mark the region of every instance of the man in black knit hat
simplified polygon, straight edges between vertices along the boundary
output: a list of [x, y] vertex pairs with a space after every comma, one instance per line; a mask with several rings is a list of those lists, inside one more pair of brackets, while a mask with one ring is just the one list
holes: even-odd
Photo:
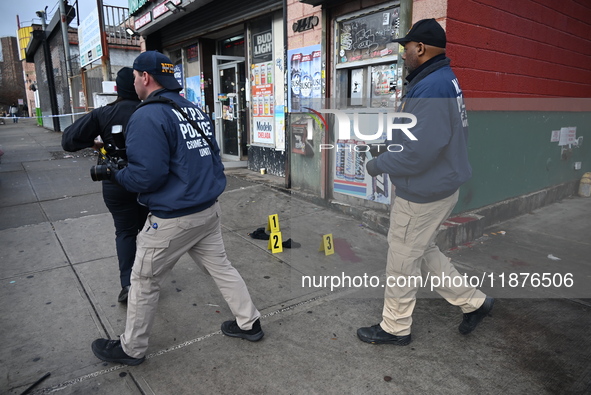
[[[116, 80], [117, 98], [114, 102], [96, 109], [79, 119], [65, 130], [62, 139], [62, 146], [64, 150], [72, 152], [93, 146], [97, 150], [105, 145], [113, 147], [117, 146], [114, 135], [123, 136], [129, 120], [140, 101], [135, 91], [133, 69], [125, 67], [118, 72]], [[104, 202], [112, 215], [116, 231], [116, 248], [119, 265], [121, 290], [118, 297], [119, 303], [126, 303], [131, 282], [130, 278], [136, 251], [136, 238], [144, 223], [148, 213], [148, 208], [137, 203], [137, 193], [129, 192], [122, 187], [108, 180], [102, 180]], [[100, 135], [101, 141], [96, 140]]]

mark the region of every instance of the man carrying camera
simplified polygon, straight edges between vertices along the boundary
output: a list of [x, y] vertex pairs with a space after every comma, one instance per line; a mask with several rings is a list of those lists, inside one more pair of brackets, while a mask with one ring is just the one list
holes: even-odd
[[[117, 74], [116, 82], [118, 98], [108, 105], [96, 109], [80, 118], [66, 129], [62, 136], [62, 146], [64, 150], [72, 152], [93, 146], [97, 150], [106, 149], [106, 158], [121, 162], [125, 160], [125, 140], [123, 136], [129, 120], [136, 107], [141, 103], [135, 91], [133, 72], [131, 68], [126, 67], [121, 69]], [[142, 228], [148, 213], [148, 208], [137, 203], [137, 193], [129, 192], [120, 186], [104, 178], [102, 183], [103, 199], [113, 218], [116, 231], [116, 247], [119, 264], [121, 290], [118, 297], [119, 303], [126, 303], [131, 282], [130, 278], [136, 250], [136, 238], [138, 233]], [[96, 173], [97, 169], [105, 168], [104, 164], [91, 168], [92, 179], [97, 182]], [[95, 140], [100, 136], [102, 142]]]
[[136, 366], [144, 361], [152, 325], [156, 312], [160, 290], [166, 276], [183, 254], [187, 252], [197, 264], [212, 276], [236, 319], [222, 323], [222, 332], [226, 335], [258, 342], [264, 335], [260, 323], [260, 314], [253, 303], [243, 279], [227, 258], [221, 233], [218, 197], [227, 186], [218, 146], [213, 135], [213, 126], [205, 113], [177, 93], [182, 89], [174, 76], [174, 67], [170, 59], [156, 51], [148, 51], [139, 55], [134, 62], [135, 87], [139, 98], [145, 101], [136, 111], [129, 122], [126, 137], [128, 166], [122, 169], [111, 165], [109, 177], [129, 190], [139, 192], [139, 200], [151, 209], [146, 224], [139, 235], [136, 257], [132, 272], [130, 295], [128, 303], [126, 328], [119, 340], [98, 339], [93, 342], [92, 349], [98, 359]]

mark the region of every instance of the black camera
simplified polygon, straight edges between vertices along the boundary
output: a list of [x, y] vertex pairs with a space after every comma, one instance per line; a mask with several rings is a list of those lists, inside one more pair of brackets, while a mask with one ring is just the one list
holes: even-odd
[[105, 153], [101, 152], [99, 156], [99, 164], [91, 167], [90, 172], [92, 180], [95, 181], [110, 180], [111, 174], [115, 169], [119, 170], [127, 166], [127, 161], [120, 157], [110, 156], [105, 149]]
[[106, 142], [104, 146], [99, 152], [99, 156], [97, 165], [91, 167], [90, 172], [92, 180], [95, 181], [110, 180], [113, 171], [119, 170], [127, 166], [127, 158], [125, 148], [125, 141], [122, 127], [119, 125], [114, 125], [111, 132], [112, 137], [112, 141]]

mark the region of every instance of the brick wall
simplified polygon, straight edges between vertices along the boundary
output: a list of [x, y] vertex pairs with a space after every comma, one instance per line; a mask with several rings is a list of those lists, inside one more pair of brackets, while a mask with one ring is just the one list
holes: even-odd
[[18, 99], [24, 99], [25, 95], [25, 90], [22, 66], [20, 62], [16, 37], [1, 37], [2, 61], [0, 64], [0, 111], [5, 110], [13, 103], [18, 103]]
[[[447, 17], [445, 24], [448, 42], [448, 55], [452, 60], [452, 64], [467, 97], [591, 97], [591, 3], [573, 0], [518, 0], [449, 0], [447, 6]], [[415, 6], [423, 2], [436, 2], [440, 0], [418, 0]]]
[[446, 27], [447, 6], [448, 0], [413, 0], [412, 20], [412, 24], [421, 19], [434, 18], [443, 26], [444, 30]]
[[[294, 49], [313, 45], [321, 43], [322, 33], [322, 11], [321, 7], [314, 7], [310, 5], [298, 2], [300, 0], [287, 0], [287, 25], [288, 49]], [[316, 15], [319, 19], [319, 24], [312, 29], [302, 32], [294, 32], [292, 27], [298, 20]]]

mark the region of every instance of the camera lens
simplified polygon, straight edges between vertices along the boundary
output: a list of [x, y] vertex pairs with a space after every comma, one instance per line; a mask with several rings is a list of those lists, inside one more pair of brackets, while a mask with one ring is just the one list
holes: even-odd
[[97, 181], [108, 180], [109, 178], [110, 172], [109, 168], [105, 165], [95, 165], [97, 166], [92, 166], [90, 170], [91, 177], [93, 181]]

